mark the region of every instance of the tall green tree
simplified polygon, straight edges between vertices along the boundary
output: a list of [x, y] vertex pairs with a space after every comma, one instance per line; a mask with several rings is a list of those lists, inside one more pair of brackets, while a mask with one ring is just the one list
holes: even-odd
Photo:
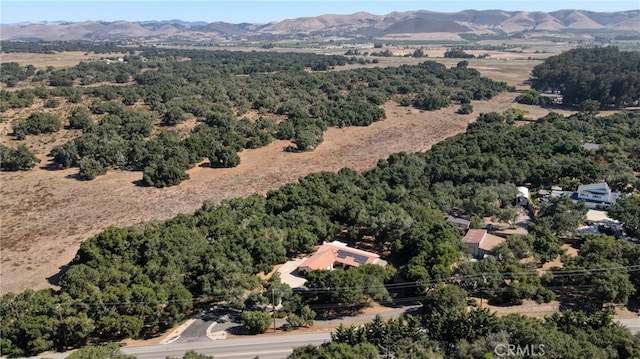
[[536, 224], [547, 228], [557, 236], [572, 236], [580, 225], [586, 222], [586, 214], [588, 210], [582, 201], [575, 203], [567, 196], [561, 196], [552, 198], [541, 206], [539, 214], [536, 219]]
[[113, 343], [103, 346], [88, 346], [75, 351], [68, 356], [68, 358], [73, 359], [134, 359], [135, 356], [123, 354], [117, 344]]
[[369, 343], [360, 343], [354, 346], [346, 344], [329, 343], [316, 347], [311, 345], [295, 348], [292, 354], [290, 354], [286, 359], [314, 359], [318, 358], [347, 359], [379, 359], [379, 353], [375, 346]]
[[622, 222], [627, 233], [629, 235], [637, 238], [640, 237], [640, 194], [637, 193], [628, 197], [623, 197], [617, 200], [615, 204], [607, 210], [608, 215], [612, 218]]

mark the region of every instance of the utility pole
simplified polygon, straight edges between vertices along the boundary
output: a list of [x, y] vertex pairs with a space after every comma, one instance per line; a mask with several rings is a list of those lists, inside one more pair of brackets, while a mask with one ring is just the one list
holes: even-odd
[[481, 298], [480, 306], [481, 310], [483, 307], [483, 301], [484, 287], [485, 287], [487, 283], [487, 279], [486, 276], [483, 275], [483, 283], [482, 287], [480, 291], [480, 300]]
[[[64, 324], [63, 321], [63, 319], [60, 302], [56, 306], [57, 309], [60, 317], [60, 324], [61, 328]], [[62, 331], [63, 336], [64, 340], [64, 345], [65, 345], [64, 349], [68, 348], [66, 328], [65, 327]]]
[[386, 339], [386, 359], [391, 359], [389, 347], [389, 327], [388, 329], [389, 324], [387, 322]]
[[273, 287], [271, 291], [272, 297], [272, 302], [273, 322], [273, 326], [274, 334], [276, 331], [276, 318], [275, 299], [275, 295]]

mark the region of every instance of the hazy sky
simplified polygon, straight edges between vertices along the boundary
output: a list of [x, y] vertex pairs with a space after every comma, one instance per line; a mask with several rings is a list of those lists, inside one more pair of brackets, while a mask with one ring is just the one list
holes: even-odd
[[208, 22], [223, 21], [233, 23], [266, 23], [290, 18], [328, 14], [349, 14], [360, 11], [381, 15], [395, 11], [426, 10], [445, 12], [454, 12], [467, 9], [491, 9], [541, 11], [551, 11], [563, 9], [577, 9], [608, 12], [640, 9], [640, 0], [620, 0], [510, 0], [506, 1], [492, 0], [488, 1], [454, 0], [424, 0], [420, 1], [360, 0], [345, 1], [329, 0], [320, 1], [316, 0], [281, 1], [263, 0], [243, 1], [222, 1], [192, 0], [188, 1], [150, 0], [125, 1], [121, 0], [99, 1], [69, 0], [65, 1], [48, 0], [0, 0], [0, 23], [7, 24], [29, 21], [72, 21], [97, 20], [111, 21], [120, 20], [137, 21], [178, 19], [188, 21], [203, 21]]

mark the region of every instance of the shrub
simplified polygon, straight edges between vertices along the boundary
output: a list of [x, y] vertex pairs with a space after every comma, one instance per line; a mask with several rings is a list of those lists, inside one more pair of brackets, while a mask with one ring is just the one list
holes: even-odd
[[160, 160], [162, 161], [152, 163], [143, 170], [143, 181], [147, 186], [151, 186], [159, 188], [172, 186], [178, 184], [184, 180], [188, 179], [189, 175], [185, 171], [183, 166], [174, 160]]
[[258, 334], [263, 333], [270, 327], [272, 323], [272, 319], [270, 314], [266, 312], [258, 311], [247, 311], [242, 314], [242, 323], [245, 330], [248, 334]]
[[541, 102], [540, 98], [540, 94], [538, 91], [534, 90], [528, 90], [527, 92], [516, 97], [516, 102], [518, 103], [530, 105], [539, 105]]
[[91, 180], [100, 175], [106, 173], [106, 167], [99, 161], [93, 158], [85, 158], [80, 161], [80, 170], [78, 176], [81, 180]]
[[33, 113], [24, 121], [14, 124], [13, 129], [14, 135], [18, 139], [22, 140], [29, 134], [35, 135], [43, 133], [49, 133], [56, 132], [62, 128], [62, 124], [59, 116], [41, 112]]
[[68, 120], [69, 122], [69, 127], [73, 129], [84, 129], [89, 127], [92, 125], [91, 112], [87, 108], [79, 107], [72, 110], [71, 114]]
[[468, 103], [463, 103], [465, 104], [461, 104], [461, 105], [457, 112], [459, 114], [471, 114], [473, 111], [473, 107], [472, 105]]
[[58, 99], [52, 98], [48, 98], [44, 103], [44, 107], [47, 108], [56, 108], [60, 105], [60, 101]]
[[0, 145], [0, 169], [10, 171], [27, 170], [33, 168], [40, 160], [35, 157], [34, 154], [29, 151], [26, 146], [22, 145], [19, 146], [15, 149], [11, 149], [4, 146]]
[[431, 111], [436, 110], [449, 106], [450, 102], [449, 98], [441, 93], [436, 91], [427, 91], [417, 96], [414, 100], [413, 105], [419, 109]]

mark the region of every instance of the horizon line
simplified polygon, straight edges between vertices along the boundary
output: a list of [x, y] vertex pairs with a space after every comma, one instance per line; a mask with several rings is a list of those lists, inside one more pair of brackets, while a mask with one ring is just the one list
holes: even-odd
[[598, 11], [576, 8], [567, 8], [551, 11], [545, 11], [541, 10], [537, 11], [523, 10], [486, 9], [481, 10], [469, 8], [457, 11], [436, 11], [423, 9], [417, 10], [395, 11], [383, 14], [377, 14], [364, 10], [351, 13], [329, 13], [313, 16], [301, 16], [293, 17], [281, 20], [275, 20], [264, 22], [250, 22], [246, 21], [238, 22], [232, 22], [220, 20], [216, 21], [196, 20], [185, 20], [178, 18], [165, 19], [161, 20], [156, 19], [152, 20], [131, 20], [121, 19], [113, 20], [93, 19], [89, 18], [82, 20], [43, 20], [23, 21], [8, 23], [0, 22], [0, 26], [39, 24], [43, 25], [56, 24], [68, 24], [88, 22], [103, 22], [107, 23], [122, 22], [138, 23], [149, 22], [168, 22], [177, 21], [187, 23], [203, 23], [208, 24], [217, 23], [240, 24], [246, 23], [249, 24], [264, 24], [275, 23], [293, 19], [310, 18], [314, 18], [326, 16], [349, 16], [361, 13], [366, 13], [375, 16], [385, 16], [393, 13], [412, 12], [421, 12], [444, 13], [452, 14], [470, 11], [484, 12], [491, 11], [501, 11], [515, 13], [519, 12], [534, 13], [538, 12], [547, 14], [556, 12], [567, 11], [576, 11], [598, 13], [614, 13], [621, 12], [640, 11], [640, 9], [634, 9], [611, 11]]

